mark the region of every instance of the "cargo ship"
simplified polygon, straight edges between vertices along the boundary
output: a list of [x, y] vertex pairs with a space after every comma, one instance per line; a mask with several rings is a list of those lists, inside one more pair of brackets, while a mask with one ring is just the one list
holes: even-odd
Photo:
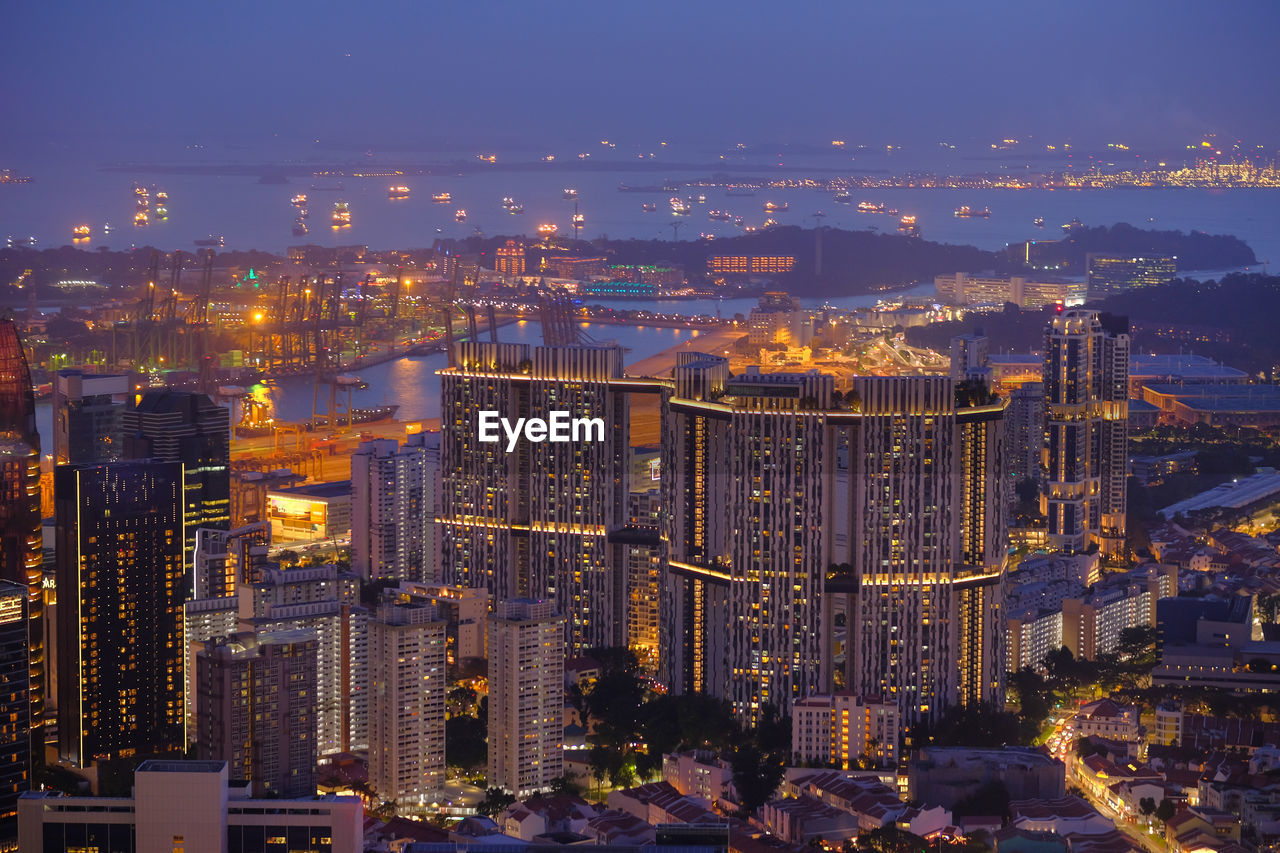
[[465, 223], [467, 220], [467, 211], [464, 209], [459, 209], [455, 211], [455, 221], [461, 223]]
[[851, 193], [847, 191], [838, 191], [833, 196], [833, 200], [835, 203], [846, 204], [851, 204]]
[[309, 229], [305, 221], [301, 219], [296, 219], [292, 229], [293, 236], [300, 237], [308, 234]]
[[676, 197], [671, 197], [669, 202], [673, 215], [680, 216], [684, 216], [691, 215], [691, 208], [686, 202]]
[[652, 212], [656, 211], [657, 207], [656, 203], [650, 202], [642, 203], [642, 210], [645, 212]]
[[955, 209], [954, 216], [961, 218], [989, 218], [991, 214], [989, 208], [975, 209], [966, 205]]
[[908, 236], [915, 237], [920, 236], [920, 232], [917, 222], [917, 217], [914, 215], [903, 215], [899, 221], [898, 230]]
[[291, 199], [291, 204], [300, 207], [306, 204], [308, 200], [306, 193], [297, 193]]
[[789, 207], [789, 202], [775, 203], [770, 201], [765, 203], [763, 207], [764, 211], [768, 213], [788, 211]]
[[452, 195], [448, 192], [441, 192], [432, 195], [432, 201], [435, 203], [448, 203], [452, 201]]
[[576, 200], [579, 194], [577, 189], [573, 188], [565, 188], [563, 191], [563, 198], [566, 200]]
[[89, 225], [85, 224], [74, 226], [72, 233], [75, 240], [87, 240], [91, 235], [91, 229]]
[[410, 197], [411, 191], [409, 187], [404, 185], [398, 185], [388, 188], [388, 198], [392, 200], [399, 199], [405, 199]]
[[193, 240], [194, 245], [198, 247], [221, 247], [225, 246], [225, 237], [218, 235], [211, 235], [206, 238]]
[[351, 224], [351, 214], [349, 204], [344, 201], [339, 201], [334, 203], [334, 208], [331, 216], [332, 222], [332, 227], [337, 228], [349, 227]]
[[873, 213], [877, 214], [885, 212], [886, 208], [884, 204], [880, 203], [865, 201], [860, 201], [857, 206], [857, 211], [864, 213]]

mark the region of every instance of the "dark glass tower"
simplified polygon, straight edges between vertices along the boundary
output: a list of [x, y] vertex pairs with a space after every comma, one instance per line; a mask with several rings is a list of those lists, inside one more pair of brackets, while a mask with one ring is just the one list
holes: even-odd
[[125, 458], [134, 460], [149, 459], [168, 462], [181, 462], [184, 467], [185, 564], [190, 568], [194, 561], [196, 530], [201, 527], [225, 530], [230, 527], [230, 480], [229, 471], [230, 423], [228, 410], [215, 404], [207, 395], [166, 389], [154, 389], [145, 392], [137, 407], [123, 414]]
[[67, 615], [58, 622], [59, 745], [62, 757], [84, 767], [95, 761], [144, 754], [179, 752], [184, 748], [183, 611], [183, 467], [181, 463], [128, 461], [96, 466], [62, 465], [55, 470], [56, 572], [60, 612]]
[[123, 452], [122, 416], [129, 406], [129, 376], [121, 374], [87, 374], [79, 370], [69, 369], [57, 372], [53, 386], [54, 433], [53, 450], [56, 463], [97, 464], [119, 460]]

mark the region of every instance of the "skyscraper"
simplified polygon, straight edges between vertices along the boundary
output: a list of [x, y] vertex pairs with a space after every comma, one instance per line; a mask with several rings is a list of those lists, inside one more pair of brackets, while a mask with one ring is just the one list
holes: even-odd
[[[628, 394], [635, 384], [622, 375], [622, 348], [613, 345], [538, 347], [514, 344], [461, 343], [457, 367], [442, 370], [441, 534], [442, 578], [446, 584], [487, 587], [496, 600], [520, 597], [548, 599], [565, 619], [568, 654], [577, 655], [591, 647], [621, 645], [625, 640], [623, 572], [609, 538], [626, 523], [628, 467]], [[492, 411], [514, 423], [519, 418], [549, 419], [554, 411], [568, 411], [573, 418], [600, 419], [604, 428], [596, 440], [559, 442], [522, 440], [508, 453], [505, 436], [498, 442], [480, 441], [479, 420], [482, 411]]]
[[183, 467], [181, 463], [127, 461], [94, 466], [60, 465], [55, 472], [57, 555], [56, 575], [61, 618], [58, 627], [59, 736], [61, 755], [78, 765], [151, 752], [179, 752], [184, 748], [183, 661]]
[[29, 636], [25, 652], [28, 668], [30, 712], [27, 716], [33, 730], [33, 741], [38, 747], [35, 762], [43, 764], [43, 755], [46, 676], [45, 635], [43, 585], [43, 544], [41, 512], [40, 461], [38, 449], [28, 444], [15, 432], [0, 433], [0, 580], [17, 583], [27, 590], [28, 601], [24, 611], [27, 621]]
[[76, 369], [60, 370], [54, 378], [53, 389], [54, 432], [53, 449], [56, 464], [96, 464], [119, 460], [124, 453], [122, 417], [129, 404], [129, 376], [121, 374], [88, 374]]
[[1048, 521], [1048, 542], [1051, 548], [1071, 553], [1083, 552], [1096, 543], [1103, 554], [1118, 553], [1124, 549], [1126, 497], [1128, 376], [1130, 344], [1127, 319], [1089, 310], [1069, 310], [1054, 317], [1046, 329], [1044, 375], [1045, 435], [1041, 504]]
[[184, 465], [184, 510], [186, 531], [185, 544], [186, 563], [190, 568], [194, 559], [196, 530], [200, 527], [226, 529], [230, 526], [230, 435], [229, 410], [215, 404], [207, 395], [166, 389], [153, 389], [146, 392], [135, 408], [126, 411], [122, 416], [125, 450], [123, 458], [178, 462]]
[[488, 784], [506, 789], [521, 800], [550, 786], [552, 780], [563, 775], [564, 638], [561, 619], [556, 616], [551, 602], [517, 599], [499, 603], [489, 622], [489, 673], [488, 726], [489, 734]]
[[32, 763], [33, 747], [42, 749], [42, 742], [33, 745], [28, 654], [27, 590], [24, 584], [0, 580], [0, 759], [0, 823], [0, 848], [17, 838], [17, 802], [20, 795], [32, 788]]
[[[664, 418], [663, 494], [668, 506], [668, 577], [664, 592], [663, 673], [672, 691], [705, 691], [730, 700], [739, 716], [755, 720], [767, 703], [786, 711], [795, 700], [841, 687], [897, 703], [907, 723], [933, 717], [948, 705], [999, 698], [1003, 672], [997, 624], [1004, 567], [1002, 490], [1000, 484], [1003, 404], [983, 388], [938, 377], [856, 377], [848, 394], [836, 393], [830, 375], [748, 372], [730, 379], [726, 359], [691, 353], [680, 355]], [[844, 668], [838, 671], [832, 650], [837, 614], [845, 616]]]
[[[44, 644], [40, 469], [40, 437], [36, 428], [34, 391], [29, 366], [16, 324], [3, 319], [0, 323], [0, 439], [5, 447], [0, 452], [0, 579], [22, 584], [28, 591], [27, 611], [29, 642], [31, 721], [34, 743], [43, 745], [44, 701], [46, 682]], [[43, 763], [43, 748], [35, 750], [34, 761]]]
[[958, 382], [987, 370], [989, 350], [989, 340], [980, 329], [972, 333], [953, 337], [950, 343], [950, 372], [952, 379]]
[[369, 784], [381, 799], [404, 805], [424, 805], [440, 799], [445, 782], [446, 629], [430, 605], [398, 596], [385, 597], [369, 621]]
[[364, 609], [360, 605], [358, 577], [331, 565], [285, 569], [274, 567], [264, 568], [260, 581], [243, 590], [242, 595], [252, 603], [244, 609], [253, 613], [248, 625], [257, 633], [262, 634], [302, 629], [313, 632], [317, 638], [316, 666], [318, 703], [316, 721], [318, 752], [322, 755], [363, 747], [367, 739], [367, 697], [364, 667], [367, 657]]
[[39, 452], [39, 435], [36, 427], [34, 390], [29, 367], [17, 326], [12, 320], [0, 320], [0, 432], [16, 432], [23, 441], [32, 446]]
[[1176, 257], [1162, 256], [1141, 257], [1098, 254], [1089, 254], [1086, 261], [1088, 295], [1094, 299], [1129, 290], [1162, 284], [1176, 277]]
[[302, 797], [316, 794], [316, 636], [309, 631], [260, 634], [240, 633], [213, 641], [196, 656], [199, 703], [196, 744], [199, 760], [227, 761], [233, 778], [251, 781], [254, 796]]
[[793, 700], [824, 690], [830, 679], [831, 656], [823, 652], [827, 632], [822, 591], [833, 553], [828, 533], [840, 528], [835, 518], [842, 505], [832, 500], [835, 445], [827, 413], [835, 411], [833, 379], [820, 374], [761, 374], [756, 368], [730, 379], [727, 358], [681, 352], [675, 370], [675, 389], [664, 411], [663, 500], [670, 509], [668, 535], [670, 584], [664, 603], [664, 622], [671, 627], [669, 644], [661, 656], [670, 688], [677, 692], [703, 691], [730, 700], [740, 717], [756, 720], [766, 704], [788, 710]]
[[402, 447], [394, 439], [377, 439], [363, 442], [351, 457], [352, 501], [351, 562], [353, 570], [366, 580], [388, 579], [429, 582], [438, 580], [439, 540], [436, 529], [440, 451], [440, 432], [423, 432], [408, 436]]

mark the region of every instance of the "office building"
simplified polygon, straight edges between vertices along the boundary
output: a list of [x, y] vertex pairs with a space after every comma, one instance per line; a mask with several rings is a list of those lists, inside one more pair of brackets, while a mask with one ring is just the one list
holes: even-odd
[[194, 562], [196, 530], [202, 528], [228, 529], [230, 525], [230, 426], [228, 409], [215, 404], [207, 395], [166, 389], [153, 389], [145, 392], [135, 408], [125, 411], [122, 416], [125, 449], [124, 458], [138, 460], [145, 459], [182, 463], [184, 476], [185, 558], [188, 565]]
[[[13, 321], [0, 320], [0, 579], [19, 583], [28, 590], [27, 605], [31, 715], [34, 743], [43, 743], [44, 699], [47, 689], [41, 543], [40, 437], [36, 427], [34, 391], [28, 362], [17, 326]], [[44, 750], [37, 750], [33, 760], [42, 764]]]
[[864, 764], [876, 767], [897, 767], [900, 720], [897, 703], [878, 697], [860, 697], [850, 691], [841, 691], [833, 694], [810, 696], [796, 702], [792, 709], [792, 749], [796, 760], [822, 766], [835, 766], [845, 769], [857, 768]]
[[0, 432], [13, 432], [18, 434], [19, 438], [39, 451], [40, 446], [35, 414], [35, 399], [30, 370], [17, 325], [12, 320], [0, 320]]
[[241, 592], [242, 621], [258, 635], [284, 631], [305, 630], [316, 634], [317, 749], [320, 755], [362, 748], [367, 742], [367, 660], [366, 611], [360, 605], [358, 577], [329, 565], [287, 569], [271, 566], [263, 570], [261, 580]]
[[11, 845], [17, 836], [17, 800], [22, 793], [31, 789], [33, 777], [33, 748], [42, 750], [42, 742], [32, 743], [30, 684], [28, 650], [27, 590], [23, 584], [0, 580], [0, 759], [0, 834], [0, 849]]
[[[38, 449], [26, 443], [17, 432], [0, 432], [0, 580], [18, 584], [27, 590], [27, 603], [23, 610], [27, 621], [28, 637], [24, 653], [28, 669], [29, 690], [24, 691], [31, 705], [26, 718], [34, 728], [33, 741], [38, 744], [44, 744], [45, 693], [47, 688], [46, 623], [43, 583], [43, 541], [41, 511], [40, 463]], [[34, 760], [42, 764], [44, 754], [41, 748]]]
[[351, 531], [352, 507], [352, 481], [339, 481], [310, 483], [290, 488], [269, 489], [266, 493], [266, 518], [271, 528], [271, 541], [278, 544], [315, 542], [348, 536]]
[[1004, 561], [1004, 502], [1001, 484], [1004, 404], [979, 386], [958, 399], [956, 384], [943, 377], [855, 378], [850, 393], [836, 395], [832, 378], [816, 372], [763, 374], [754, 369], [730, 379], [727, 359], [688, 352], [677, 359], [674, 390], [664, 413], [663, 495], [668, 507], [668, 558], [662, 622], [670, 627], [662, 657], [662, 676], [673, 692], [705, 692], [730, 700], [739, 716], [755, 720], [766, 703], [787, 711], [797, 699], [830, 692], [836, 680], [832, 650], [837, 614], [846, 618], [843, 686], [863, 696], [881, 695], [898, 704], [904, 724], [933, 717], [948, 705], [998, 699], [1002, 695], [1003, 637], [998, 628]]
[[[565, 620], [567, 650], [571, 657], [593, 647], [623, 645], [625, 625], [622, 572], [608, 538], [625, 524], [628, 478], [629, 392], [638, 388], [656, 392], [656, 385], [623, 377], [623, 350], [615, 345], [536, 347], [518, 344], [460, 343], [457, 366], [440, 371], [442, 384], [441, 531], [442, 579], [449, 585], [486, 587], [496, 601], [523, 596], [551, 600]], [[576, 419], [598, 419], [577, 441], [522, 441], [508, 454], [506, 440], [482, 442], [478, 422], [483, 411], [497, 412], [513, 424], [517, 418], [547, 418], [561, 410]]]
[[351, 457], [351, 562], [353, 570], [366, 580], [386, 579], [429, 582], [438, 580], [439, 548], [437, 525], [440, 449], [440, 432], [432, 431], [409, 435], [402, 446], [393, 439], [377, 439], [363, 442]]
[[1167, 354], [1138, 354], [1131, 356], [1128, 377], [1130, 399], [1142, 399], [1144, 386], [1164, 384], [1177, 386], [1210, 385], [1242, 385], [1250, 382], [1250, 375], [1238, 369], [1225, 365], [1205, 356], [1187, 353]]
[[1057, 305], [1069, 307], [1084, 304], [1087, 292], [1087, 283], [1063, 280], [1030, 280], [1022, 276], [1004, 277], [989, 275], [976, 275], [958, 272], [954, 274], [935, 276], [935, 286], [938, 298], [948, 304], [961, 306], [978, 304], [997, 305], [1012, 303], [1020, 308], [1036, 309]]
[[233, 778], [250, 782], [254, 796], [302, 797], [316, 793], [317, 638], [309, 631], [260, 634], [240, 633], [212, 640], [196, 656], [196, 677], [199, 706], [196, 727], [197, 756], [200, 760], [225, 761]]
[[434, 607], [397, 596], [385, 597], [368, 621], [369, 746], [368, 751], [369, 784], [379, 798], [405, 806], [427, 805], [440, 800], [445, 784], [446, 645], [444, 622], [437, 620]]
[[55, 470], [56, 574], [60, 613], [69, 615], [58, 622], [58, 717], [60, 754], [67, 760], [83, 767], [97, 761], [151, 753], [180, 752], [184, 747], [184, 566], [183, 465], [179, 462], [126, 461], [94, 466], [61, 465]]
[[231, 781], [227, 762], [147, 760], [136, 771], [131, 797], [65, 796], [53, 791], [25, 794], [19, 801], [19, 849], [26, 851], [96, 850], [105, 853], [162, 851], [166, 853], [226, 853], [230, 851], [324, 851], [328, 853], [360, 853], [363, 849], [363, 805], [358, 797], [329, 795], [287, 799], [275, 798], [253, 799], [247, 782]]
[[488, 784], [509, 790], [519, 801], [551, 786], [551, 781], [563, 775], [564, 641], [561, 619], [554, 613], [552, 602], [517, 599], [500, 602], [489, 620], [489, 684], [488, 717], [489, 743]]
[[1070, 553], [1082, 552], [1095, 543], [1104, 555], [1124, 550], [1127, 472], [1127, 376], [1130, 344], [1127, 319], [1087, 310], [1071, 310], [1056, 315], [1047, 328], [1043, 382], [1046, 420], [1041, 508], [1048, 521], [1048, 543], [1052, 549]]
[[1100, 298], [1120, 292], [1163, 284], [1176, 278], [1176, 258], [1165, 256], [1136, 257], [1132, 256], [1116, 256], [1101, 254], [1089, 254], [1086, 261], [1088, 293], [1095, 298]]
[[76, 369], [65, 369], [55, 374], [53, 386], [54, 438], [53, 452], [56, 464], [96, 464], [120, 460], [124, 451], [123, 415], [129, 405], [130, 386], [129, 377], [123, 374], [92, 374]]

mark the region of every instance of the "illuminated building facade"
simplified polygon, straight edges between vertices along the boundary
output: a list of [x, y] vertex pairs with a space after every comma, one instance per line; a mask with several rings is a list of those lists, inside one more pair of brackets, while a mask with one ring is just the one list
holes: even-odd
[[938, 298], [952, 305], [986, 304], [997, 305], [1012, 303], [1021, 308], [1037, 309], [1054, 305], [1075, 306], [1083, 304], [1087, 294], [1087, 283], [1062, 280], [1038, 281], [1016, 276], [1007, 278], [956, 273], [955, 274], [935, 276], [935, 287]]
[[1088, 291], [1090, 295], [1099, 298], [1116, 293], [1162, 284], [1174, 279], [1177, 273], [1175, 257], [1162, 256], [1142, 257], [1089, 254], [1086, 261]]
[[1072, 310], [1056, 315], [1046, 330], [1043, 389], [1046, 421], [1041, 505], [1048, 522], [1048, 543], [1052, 549], [1072, 553], [1082, 552], [1095, 543], [1105, 555], [1119, 552], [1124, 548], [1127, 468], [1127, 378], [1130, 344], [1127, 319], [1087, 310]]
[[187, 565], [193, 564], [197, 528], [226, 529], [230, 527], [230, 414], [227, 408], [216, 405], [207, 395], [166, 389], [153, 389], [145, 392], [135, 408], [125, 411], [122, 416], [124, 435], [124, 459], [182, 462], [184, 469], [184, 507], [186, 534], [185, 549]]
[[495, 270], [499, 275], [510, 276], [523, 276], [526, 271], [526, 248], [523, 243], [513, 240], [507, 240], [505, 245], [495, 248]]
[[[673, 692], [707, 692], [730, 700], [739, 716], [754, 720], [767, 702], [787, 712], [795, 701], [841, 685], [861, 696], [880, 695], [897, 705], [905, 723], [932, 718], [949, 705], [1002, 699], [1004, 663], [999, 617], [1003, 594], [1005, 509], [1001, 478], [1004, 404], [981, 388], [963, 392], [947, 377], [859, 377], [847, 395], [836, 394], [831, 377], [817, 373], [728, 375], [728, 362], [717, 356], [681, 354], [664, 419], [664, 498], [668, 503], [668, 580], [664, 589], [663, 622], [671, 628], [662, 656], [662, 675]], [[832, 651], [836, 615], [845, 615], [845, 668], [837, 674]]]
[[439, 800], [445, 790], [446, 628], [431, 605], [394, 596], [385, 597], [368, 623], [369, 643], [369, 783], [381, 798], [402, 805], [425, 805]]
[[[43, 594], [43, 541], [41, 511], [40, 462], [38, 451], [21, 439], [17, 432], [0, 433], [0, 580], [20, 584], [28, 590], [28, 602], [23, 612], [27, 619], [29, 635], [23, 654], [29, 671], [26, 679], [31, 689], [23, 692], [32, 705], [25, 717], [33, 727], [35, 744], [43, 744], [46, 678], [47, 669], [44, 636], [46, 630]], [[43, 749], [35, 760], [42, 763]]]
[[148, 753], [180, 752], [184, 746], [184, 564], [183, 465], [179, 462], [126, 461], [95, 466], [60, 465], [55, 471], [56, 573], [59, 596], [58, 712], [60, 751], [64, 759], [78, 765]]
[[348, 535], [351, 530], [352, 508], [352, 480], [311, 483], [289, 488], [267, 490], [266, 495], [266, 515], [271, 527], [271, 541], [277, 543], [315, 542]]
[[833, 694], [814, 695], [796, 702], [792, 709], [792, 750], [798, 761], [815, 763], [820, 766], [835, 766], [843, 769], [858, 768], [860, 759], [869, 760], [874, 766], [893, 767], [897, 765], [900, 719], [897, 703], [885, 701], [882, 697], [861, 697], [850, 691], [841, 691]]
[[54, 378], [53, 389], [54, 433], [54, 456], [57, 464], [97, 464], [119, 460], [123, 454], [123, 415], [129, 404], [129, 376], [121, 374], [90, 374], [74, 369], [60, 370]]
[[564, 635], [562, 620], [555, 615], [552, 602], [518, 599], [500, 602], [489, 620], [489, 667], [490, 689], [488, 709], [489, 750], [487, 784], [509, 790], [519, 801], [548, 788], [563, 772]]
[[721, 256], [717, 255], [708, 257], [707, 263], [708, 271], [714, 275], [773, 275], [789, 272], [795, 265], [796, 257], [788, 255], [735, 255]]
[[[580, 655], [590, 647], [623, 645], [625, 628], [622, 573], [608, 539], [625, 524], [628, 487], [629, 384], [624, 381], [622, 348], [613, 345], [544, 347], [468, 341], [459, 345], [458, 366], [442, 370], [441, 538], [442, 578], [446, 584], [487, 588], [495, 600], [528, 597], [551, 600], [566, 620], [566, 642], [571, 655]], [[519, 418], [549, 418], [553, 411], [569, 411], [574, 418], [600, 418], [603, 422], [603, 441], [520, 442], [509, 454], [505, 436], [498, 442], [480, 442], [478, 422], [481, 411], [495, 411], [513, 423]]]
[[197, 759], [226, 761], [233, 777], [251, 783], [254, 796], [302, 797], [316, 794], [316, 636], [306, 630], [259, 635], [239, 633], [212, 641], [196, 657], [196, 679], [199, 702], [196, 731]]
[[26, 585], [0, 579], [0, 684], [4, 688], [0, 695], [0, 754], [5, 758], [0, 764], [0, 847], [11, 844], [17, 836], [17, 802], [20, 795], [32, 788], [33, 768], [33, 747], [40, 748], [42, 744], [32, 742], [31, 710], [28, 647], [27, 592]]
[[402, 447], [393, 439], [379, 439], [363, 442], [351, 457], [351, 562], [353, 570], [367, 580], [387, 578], [410, 581], [435, 581], [438, 577], [439, 555], [437, 523], [440, 446], [440, 432], [432, 431], [409, 435]]
[[[0, 452], [0, 579], [22, 584], [28, 591], [27, 617], [28, 621], [30, 700], [34, 743], [42, 745], [45, 713], [46, 673], [42, 554], [40, 469], [40, 437], [36, 427], [34, 391], [29, 366], [16, 323], [0, 319], [0, 439], [5, 447]], [[43, 763], [43, 750], [37, 749], [33, 759], [38, 763]]]

